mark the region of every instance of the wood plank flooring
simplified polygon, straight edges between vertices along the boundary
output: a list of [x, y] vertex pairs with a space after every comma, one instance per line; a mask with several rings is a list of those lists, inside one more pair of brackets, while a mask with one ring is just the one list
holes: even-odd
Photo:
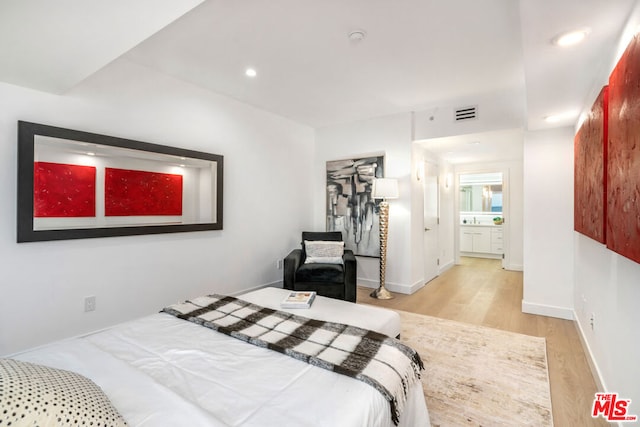
[[395, 298], [391, 300], [378, 300], [370, 297], [371, 288], [358, 287], [358, 302], [500, 329], [508, 331], [546, 338], [554, 427], [575, 426], [604, 426], [608, 425], [602, 418], [594, 419], [590, 416], [596, 387], [575, 326], [573, 321], [521, 313], [521, 304], [523, 292], [522, 273], [502, 270], [499, 260], [476, 258], [462, 258], [461, 265], [456, 265], [412, 295], [394, 294]]

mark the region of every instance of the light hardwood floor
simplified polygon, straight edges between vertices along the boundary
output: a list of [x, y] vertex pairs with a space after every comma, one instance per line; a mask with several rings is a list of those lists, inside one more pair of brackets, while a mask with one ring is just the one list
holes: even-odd
[[575, 326], [573, 321], [521, 313], [521, 304], [523, 292], [522, 272], [504, 271], [500, 266], [500, 261], [480, 258], [462, 258], [461, 265], [456, 265], [412, 295], [394, 294], [395, 298], [391, 300], [378, 300], [370, 297], [371, 288], [358, 287], [358, 303], [364, 303], [489, 327], [546, 338], [554, 427], [577, 426], [604, 426], [609, 425], [601, 418], [593, 419], [590, 415], [596, 387]]

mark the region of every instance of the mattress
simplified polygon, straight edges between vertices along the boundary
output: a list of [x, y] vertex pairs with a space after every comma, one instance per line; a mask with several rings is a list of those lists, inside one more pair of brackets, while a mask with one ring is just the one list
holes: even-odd
[[[341, 426], [350, 427], [393, 426], [388, 403], [380, 393], [367, 384], [308, 364], [279, 353], [252, 345], [164, 313], [158, 313], [78, 338], [63, 340], [12, 356], [16, 359], [74, 371], [86, 376], [98, 384], [132, 427], [174, 426], [256, 426]], [[422, 388], [419, 381], [411, 390], [400, 420], [400, 426], [429, 426], [429, 419]]]

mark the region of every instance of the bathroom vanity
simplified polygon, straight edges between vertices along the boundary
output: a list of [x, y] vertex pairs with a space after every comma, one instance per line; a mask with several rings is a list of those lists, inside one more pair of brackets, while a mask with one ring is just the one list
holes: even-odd
[[469, 256], [491, 258], [501, 258], [504, 252], [503, 239], [503, 229], [502, 225], [471, 224], [460, 225], [460, 252], [462, 256]]

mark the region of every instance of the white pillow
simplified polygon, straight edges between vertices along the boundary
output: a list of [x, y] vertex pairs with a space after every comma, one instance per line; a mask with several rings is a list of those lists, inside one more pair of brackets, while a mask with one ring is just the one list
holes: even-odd
[[321, 263], [330, 264], [343, 264], [343, 258], [341, 257], [307, 257], [305, 260], [305, 264]]
[[344, 245], [344, 241], [310, 241], [304, 240], [306, 256], [305, 264], [316, 263], [343, 264]]
[[77, 373], [11, 359], [0, 359], [0, 409], [0, 425], [9, 425], [17, 427], [25, 426], [83, 426], [124, 427], [128, 425], [97, 384], [89, 379]]

